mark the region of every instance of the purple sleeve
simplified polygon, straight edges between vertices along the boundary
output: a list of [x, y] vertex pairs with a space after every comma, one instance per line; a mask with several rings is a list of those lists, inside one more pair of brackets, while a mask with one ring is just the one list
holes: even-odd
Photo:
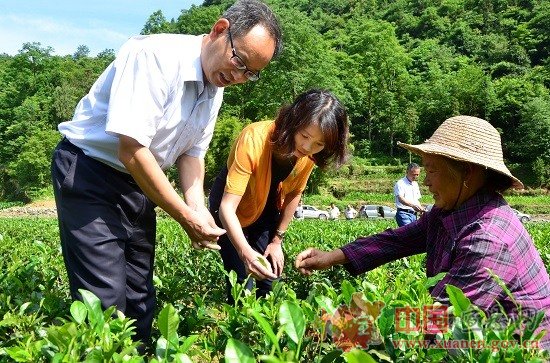
[[361, 237], [354, 241], [340, 248], [350, 262], [343, 266], [354, 276], [373, 269], [386, 263], [404, 257], [426, 252], [426, 218], [421, 218], [415, 222], [399, 228], [387, 230], [369, 237]]
[[487, 269], [492, 270], [508, 287], [515, 275], [515, 263], [505, 245], [480, 236], [470, 236], [472, 237], [462, 241], [457, 245], [456, 255], [451, 268], [443, 279], [432, 290], [431, 295], [439, 301], [444, 302], [448, 302], [445, 286], [449, 284], [460, 288], [469, 299], [476, 305], [485, 310], [489, 309], [497, 300], [501, 299], [503, 290], [490, 275]]

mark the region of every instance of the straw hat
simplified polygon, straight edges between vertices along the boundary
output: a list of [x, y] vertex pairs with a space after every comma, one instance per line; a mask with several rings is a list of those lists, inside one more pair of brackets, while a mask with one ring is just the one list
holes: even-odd
[[402, 147], [418, 154], [426, 153], [440, 155], [457, 160], [477, 164], [493, 170], [510, 178], [513, 181], [512, 188], [523, 189], [523, 184], [520, 180], [513, 176], [504, 163], [500, 135], [496, 129], [488, 122], [480, 118], [469, 116], [456, 116], [447, 119], [440, 125], [430, 138], [423, 143], [418, 145], [412, 145], [399, 142], [397, 144]]

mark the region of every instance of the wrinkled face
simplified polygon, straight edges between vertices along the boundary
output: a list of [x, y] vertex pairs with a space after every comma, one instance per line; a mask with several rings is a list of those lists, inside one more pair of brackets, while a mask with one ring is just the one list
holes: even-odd
[[[233, 54], [228, 35], [228, 23], [218, 21], [214, 26], [212, 31], [209, 36], [213, 39], [204, 49], [200, 57], [204, 75], [209, 82], [219, 87], [225, 87], [235, 84], [243, 83], [248, 80], [245, 74], [245, 70], [238, 69], [231, 60]], [[233, 36], [233, 43], [236, 54], [243, 62], [247, 69], [254, 72], [258, 72], [267, 66], [273, 55], [275, 48], [275, 41], [263, 26], [257, 25], [242, 37], [237, 37]]]
[[324, 137], [318, 125], [314, 124], [310, 124], [310, 125], [300, 130], [298, 130], [294, 136], [295, 148], [293, 155], [298, 158], [310, 156], [319, 152], [323, 150], [325, 146], [325, 142]]
[[420, 174], [420, 168], [413, 168], [407, 172], [407, 180], [408, 178], [411, 182], [417, 180]]
[[450, 210], [454, 208], [461, 189], [462, 181], [458, 173], [452, 173], [446, 160], [444, 157], [434, 155], [424, 154], [422, 158], [425, 174], [424, 184], [428, 187], [434, 198], [434, 205], [445, 210]]

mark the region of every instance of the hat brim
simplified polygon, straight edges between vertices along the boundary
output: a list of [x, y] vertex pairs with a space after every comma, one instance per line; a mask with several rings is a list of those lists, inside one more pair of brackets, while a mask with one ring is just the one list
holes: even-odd
[[488, 159], [484, 160], [479, 157], [479, 154], [473, 154], [467, 150], [427, 142], [417, 145], [413, 145], [400, 142], [397, 142], [397, 145], [419, 155], [426, 154], [440, 155], [452, 159], [472, 163], [491, 169], [511, 179], [512, 181], [512, 188], [519, 189], [523, 189], [524, 187], [523, 183], [517, 178], [513, 176], [507, 167], [502, 163], [496, 163], [492, 160]]

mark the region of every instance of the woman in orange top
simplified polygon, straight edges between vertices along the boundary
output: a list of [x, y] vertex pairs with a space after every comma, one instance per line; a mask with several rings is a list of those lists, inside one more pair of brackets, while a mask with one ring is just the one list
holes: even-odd
[[[325, 168], [329, 165], [341, 166], [347, 157], [348, 123], [346, 111], [337, 98], [326, 90], [310, 90], [298, 96], [292, 104], [280, 109], [276, 120], [253, 123], [245, 127], [233, 145], [226, 166], [219, 173], [210, 192], [209, 203], [212, 214], [217, 221], [228, 232], [218, 240], [224, 267], [227, 271], [235, 270], [240, 284], [251, 274], [256, 279], [257, 296], [265, 296], [271, 289], [271, 282], [282, 274], [284, 263], [282, 244], [286, 230], [293, 216], [314, 165]], [[228, 298], [232, 303], [231, 288], [228, 282]], [[253, 282], [251, 278], [246, 284], [250, 290]]]

